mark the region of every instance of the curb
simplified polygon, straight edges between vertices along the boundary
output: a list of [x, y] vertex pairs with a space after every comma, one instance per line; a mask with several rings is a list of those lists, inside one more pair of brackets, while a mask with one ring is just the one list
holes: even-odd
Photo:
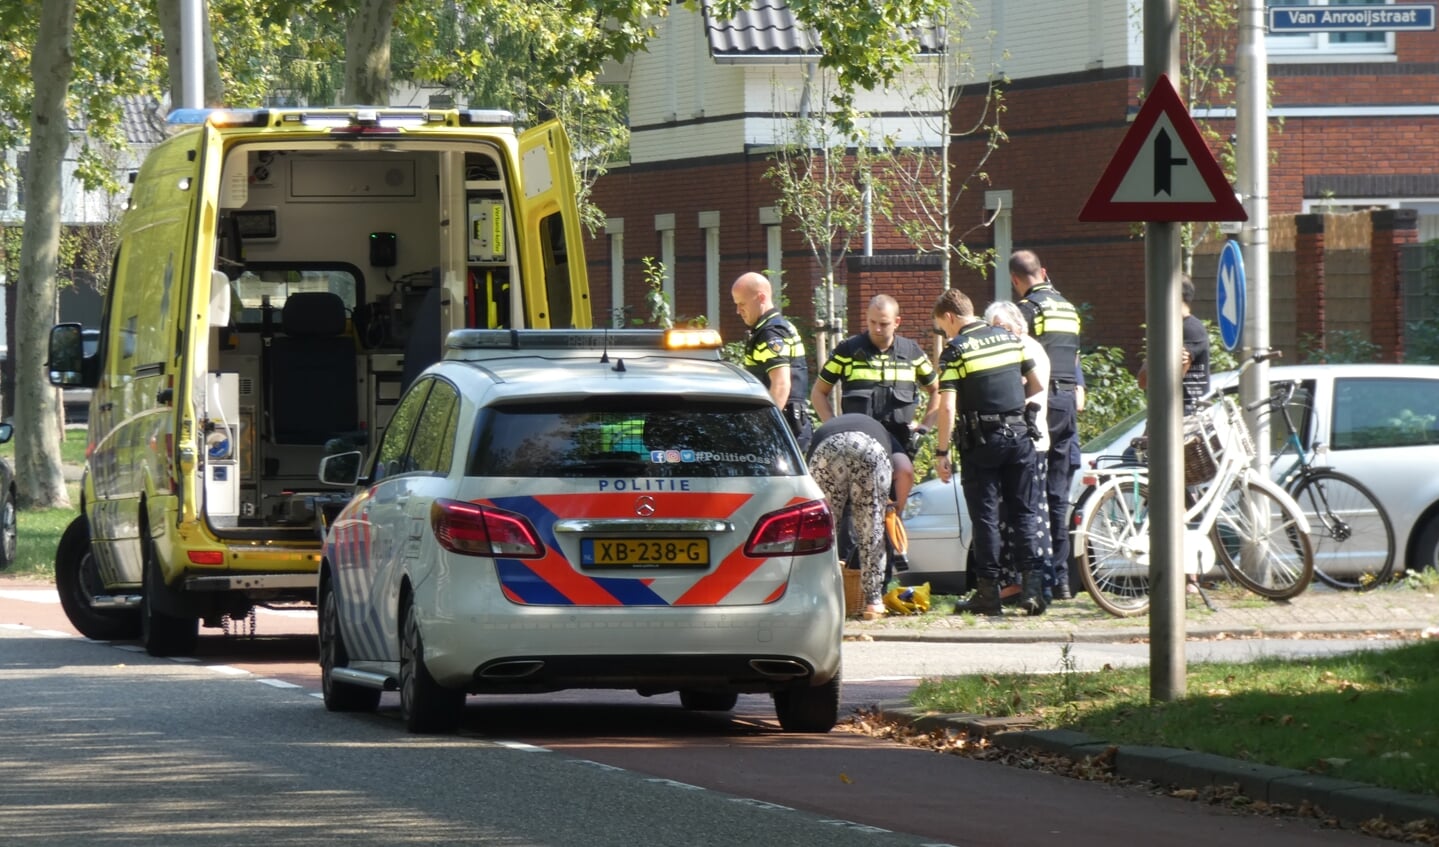
[[1061, 756], [1078, 765], [1103, 755], [1109, 757], [1115, 776], [1177, 789], [1201, 789], [1231, 785], [1250, 800], [1274, 804], [1314, 807], [1352, 826], [1378, 818], [1398, 825], [1422, 820], [1439, 821], [1439, 797], [1382, 788], [1363, 783], [1315, 775], [1299, 770], [1253, 763], [1184, 749], [1135, 745], [1117, 745], [1075, 730], [1030, 730], [1023, 718], [989, 718], [975, 715], [926, 713], [895, 701], [878, 704], [877, 711], [884, 719], [923, 732], [940, 731], [987, 738], [997, 747], [1015, 750], [1030, 750]]
[[[1149, 628], [1105, 629], [979, 630], [941, 631], [885, 628], [875, 629], [847, 626], [843, 633], [845, 640], [862, 640], [919, 643], [1039, 643], [1060, 642], [1099, 643], [1125, 643], [1148, 642], [1150, 633]], [[1262, 627], [1258, 626], [1193, 627], [1186, 630], [1186, 640], [1203, 640], [1221, 637], [1248, 638], [1273, 637], [1292, 637], [1305, 635], [1418, 637], [1435, 625], [1430, 621], [1397, 621], [1378, 626], [1370, 624], [1286, 624]]]

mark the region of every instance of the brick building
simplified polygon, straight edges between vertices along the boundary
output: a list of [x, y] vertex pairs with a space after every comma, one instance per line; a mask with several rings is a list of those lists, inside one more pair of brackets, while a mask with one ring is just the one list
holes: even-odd
[[[612, 226], [586, 245], [596, 311], [643, 301], [642, 256], [668, 257], [677, 314], [718, 316], [724, 336], [736, 339], [741, 329], [728, 304], [728, 282], [745, 269], [783, 269], [790, 315], [812, 322], [817, 273], [804, 243], [774, 211], [774, 188], [763, 177], [782, 116], [798, 112], [798, 101], [776, 93], [798, 91], [812, 53], [779, 0], [759, 0], [747, 16], [721, 23], [675, 5], [656, 42], [626, 65], [634, 132], [631, 162], [602, 179], [594, 194]], [[1078, 222], [1078, 213], [1138, 109], [1143, 79], [1141, 22], [1124, 0], [1094, 0], [1082, 8], [1039, 0], [978, 0], [968, 28], [959, 34], [975, 65], [1004, 75], [1006, 140], [985, 165], [990, 181], [957, 197], [953, 228], [973, 248], [995, 247], [1002, 259], [1014, 246], [1037, 250], [1063, 293], [1088, 307], [1087, 343], [1123, 346], [1134, 357], [1142, 345], [1144, 313], [1143, 243], [1138, 226]], [[1266, 43], [1273, 94], [1270, 110], [1269, 207], [1277, 218], [1377, 208], [1394, 212], [1378, 224], [1398, 249], [1439, 236], [1439, 177], [1432, 165], [1439, 147], [1439, 32], [1267, 35]], [[842, 275], [849, 331], [857, 331], [867, 297], [881, 289], [899, 297], [913, 335], [941, 288], [939, 272], [882, 221], [875, 222], [872, 257], [852, 254]], [[1375, 326], [1387, 359], [1398, 356], [1396, 309], [1402, 314], [1414, 263], [1412, 250], [1393, 259], [1395, 279], [1379, 292]], [[952, 280], [978, 302], [1008, 294], [1007, 275], [966, 273]], [[894, 92], [871, 92], [859, 105], [891, 120], [907, 111]], [[1194, 111], [1222, 135], [1232, 130], [1233, 105]], [[968, 126], [976, 101], [960, 98], [950, 123]], [[978, 155], [962, 138], [951, 149], [951, 161], [964, 166]], [[1199, 258], [1194, 273], [1201, 292], [1213, 288]], [[1309, 314], [1288, 320], [1322, 331], [1326, 325]], [[935, 140], [915, 131], [911, 143], [936, 147]]]

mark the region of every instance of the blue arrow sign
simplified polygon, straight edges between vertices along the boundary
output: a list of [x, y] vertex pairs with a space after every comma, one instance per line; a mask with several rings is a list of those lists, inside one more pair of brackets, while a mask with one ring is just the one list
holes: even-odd
[[1233, 351], [1239, 347], [1245, 316], [1246, 285], [1242, 253], [1238, 242], [1230, 238], [1226, 243], [1220, 254], [1217, 277], [1217, 312], [1221, 338], [1227, 350]]
[[1281, 34], [1313, 32], [1383, 31], [1429, 31], [1435, 29], [1436, 4], [1358, 5], [1338, 6], [1290, 5], [1269, 7], [1268, 29], [1270, 33]]

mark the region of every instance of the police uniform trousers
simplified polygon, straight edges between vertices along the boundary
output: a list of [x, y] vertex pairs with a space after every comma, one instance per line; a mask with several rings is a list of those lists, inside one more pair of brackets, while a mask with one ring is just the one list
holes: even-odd
[[861, 584], [866, 605], [876, 605], [881, 602], [885, 564], [885, 512], [892, 480], [892, 466], [889, 447], [860, 432], [841, 432], [827, 438], [816, 447], [809, 463], [810, 473], [825, 494], [832, 514], [838, 517], [848, 509], [861, 571]]
[[812, 441], [813, 433], [813, 425], [806, 406], [802, 403], [796, 402], [787, 404], [783, 410], [783, 415], [802, 452], [807, 452]]
[[1058, 390], [1051, 388], [1048, 394], [1048, 423], [1050, 440], [1046, 461], [1043, 499], [1047, 508], [1050, 537], [1050, 554], [1045, 561], [1045, 586], [1051, 588], [1059, 581], [1067, 582], [1070, 551], [1070, 539], [1068, 529], [1069, 498], [1074, 469], [1071, 463], [1071, 453], [1078, 440], [1075, 390], [1072, 385]]
[[1001, 510], [1004, 515], [1004, 523], [1013, 527], [1009, 534], [1009, 551], [1013, 559], [1012, 566], [1022, 574], [1036, 567], [1043, 568], [1049, 528], [1042, 506], [1033, 442], [1022, 424], [997, 427], [984, 434], [982, 442], [961, 453], [960, 480], [973, 528], [972, 551], [976, 577], [998, 580], [1001, 575], [1001, 551], [1005, 544], [1005, 532], [1001, 525]]

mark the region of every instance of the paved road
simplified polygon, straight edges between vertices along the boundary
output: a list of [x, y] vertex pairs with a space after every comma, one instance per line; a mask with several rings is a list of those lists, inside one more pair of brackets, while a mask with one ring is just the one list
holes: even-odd
[[[6, 844], [207, 844], [243, 840], [279, 844], [852, 844], [1007, 845], [1069, 843], [1110, 847], [1119, 835], [1161, 844], [1360, 844], [1361, 835], [1319, 830], [1306, 821], [1230, 816], [1218, 810], [1150, 794], [899, 746], [843, 731], [820, 737], [780, 734], [766, 697], [744, 697], [733, 717], [687, 713], [670, 697], [644, 699], [625, 692], [570, 692], [544, 697], [472, 698], [464, 731], [454, 738], [413, 738], [400, 731], [391, 694], [375, 716], [328, 715], [317, 702], [310, 615], [261, 613], [259, 640], [205, 638], [196, 661], [152, 659], [133, 645], [89, 642], [74, 636], [44, 588], [0, 586], [0, 746], [0, 828]], [[1057, 645], [912, 644], [856, 641], [845, 645], [851, 705], [907, 690], [918, 674], [1034, 651], [1033, 668], [1057, 654]], [[1143, 645], [1121, 645], [1125, 650], [1095, 654], [1095, 660], [1142, 661]]]

